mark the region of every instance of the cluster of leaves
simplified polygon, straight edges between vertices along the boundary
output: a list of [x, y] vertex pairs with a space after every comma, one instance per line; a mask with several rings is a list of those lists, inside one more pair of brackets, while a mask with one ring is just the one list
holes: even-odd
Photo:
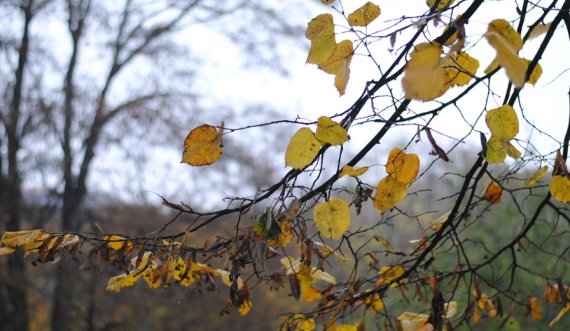
[[[429, 10], [418, 23], [407, 27], [418, 29], [402, 48], [393, 64], [378, 81], [373, 81], [350, 109], [341, 114], [317, 117], [315, 133], [308, 125], [298, 129], [291, 138], [284, 154], [285, 165], [291, 168], [282, 180], [250, 197], [235, 199], [230, 207], [216, 212], [201, 213], [184, 204], [176, 204], [163, 200], [166, 207], [197, 217], [182, 233], [165, 237], [162, 232], [177, 219], [171, 220], [151, 238], [129, 238], [112, 234], [99, 238], [79, 237], [75, 234], [50, 235], [38, 230], [4, 234], [0, 247], [2, 254], [13, 253], [17, 246], [25, 246], [26, 253], [39, 252], [41, 263], [49, 260], [64, 247], [76, 247], [79, 241], [100, 243], [94, 249], [123, 270], [123, 274], [110, 278], [106, 289], [116, 292], [134, 284], [142, 277], [151, 288], [165, 287], [175, 282], [183, 286], [213, 286], [216, 277], [230, 288], [228, 303], [223, 312], [234, 306], [245, 316], [254, 304], [249, 299], [248, 283], [263, 282], [274, 288], [285, 288], [287, 279], [291, 296], [310, 305], [311, 309], [303, 313], [290, 313], [281, 319], [283, 330], [314, 330], [319, 322], [327, 330], [365, 330], [367, 313], [383, 318], [385, 328], [393, 328], [394, 322], [400, 330], [451, 330], [462, 323], [480, 324], [483, 319], [504, 318], [504, 323], [512, 316], [514, 308], [504, 315], [499, 293], [510, 293], [511, 285], [503, 292], [481, 275], [481, 270], [490, 266], [504, 252], [516, 253], [516, 248], [535, 224], [543, 208], [548, 205], [562, 218], [569, 219], [564, 209], [551, 202], [551, 197], [563, 204], [570, 202], [570, 176], [566, 167], [570, 129], [555, 159], [550, 188], [518, 234], [481, 262], [474, 262], [464, 245], [470, 239], [460, 237], [473, 214], [476, 221], [495, 205], [502, 203], [505, 191], [515, 200], [515, 190], [507, 183], [518, 167], [497, 179], [487, 168], [506, 164], [506, 155], [519, 161], [523, 155], [513, 144], [519, 131], [519, 116], [513, 106], [526, 83], [535, 84], [543, 71], [538, 64], [543, 47], [531, 61], [518, 56], [525, 43], [520, 33], [506, 20], [496, 19], [489, 23], [484, 38], [497, 53], [485, 71], [485, 77], [478, 77], [479, 61], [466, 52], [466, 23], [484, 1], [473, 1], [463, 13], [449, 23], [439, 37], [429, 41], [416, 43], [429, 21], [440, 22], [441, 17], [455, 5], [453, 0], [427, 0]], [[416, 184], [420, 173], [420, 155], [409, 152], [410, 146], [391, 148], [385, 166], [386, 175], [373, 187], [361, 179], [372, 166], [355, 167], [395, 124], [410, 121], [402, 116], [412, 101], [428, 102], [443, 97], [451, 88], [464, 89], [458, 99], [476, 85], [496, 75], [499, 67], [504, 68], [511, 93], [502, 106], [484, 111], [490, 138], [481, 132], [481, 151], [472, 167], [464, 176], [449, 211], [434, 219], [408, 249], [396, 249], [395, 245], [374, 231], [398, 215], [416, 219], [400, 209], [402, 202]], [[305, 36], [311, 42], [307, 62], [335, 77], [335, 86], [341, 96], [345, 93], [349, 79], [351, 62], [359, 47], [364, 50], [371, 35], [364, 31], [382, 14], [378, 4], [368, 2], [348, 15], [334, 7], [344, 17], [356, 39], [336, 42], [338, 34], [332, 13], [324, 13], [309, 21]], [[400, 76], [404, 99], [391, 98], [395, 111], [387, 120], [371, 104], [372, 114], [368, 121], [384, 123], [375, 136], [349, 161], [342, 159], [343, 151], [351, 147], [348, 133], [365, 105], [373, 103], [374, 94]], [[192, 130], [184, 142], [183, 162], [195, 166], [209, 165], [219, 160], [223, 149], [222, 139], [237, 129], [227, 128], [223, 122], [217, 127], [205, 124]], [[188, 236], [227, 214], [237, 214], [233, 237], [214, 236], [203, 243], [188, 244]], [[545, 284], [544, 303], [560, 306], [561, 310], [548, 325], [555, 326], [570, 309], [570, 290], [562, 282]], [[407, 301], [410, 290], [424, 302], [431, 296], [431, 306], [423, 311], [405, 311], [395, 316], [387, 299], [398, 293]], [[526, 39], [546, 34], [543, 42], [546, 46], [558, 24], [569, 17], [570, 2], [566, 1], [552, 24], [534, 24]], [[380, 221], [370, 225], [355, 224], [351, 219], [353, 206], [358, 216], [364, 202], [370, 199]], [[524, 306], [532, 319], [539, 320], [543, 315], [536, 295], [528, 295], [523, 302], [511, 295], [512, 302]], [[525, 188], [531, 197], [550, 167], [544, 166], [525, 180]], [[438, 147], [427, 124], [417, 130], [426, 133], [435, 155], [443, 162], [449, 162], [448, 152]], [[324, 155], [336, 150], [338, 154], [336, 170], [325, 180]], [[441, 271], [435, 265], [448, 249], [458, 255], [457, 262]], [[340, 281], [334, 275], [336, 264], [353, 260], [351, 273]], [[355, 190], [336, 185], [339, 178], [349, 175], [357, 182]], [[280, 270], [267, 273], [268, 260], [281, 256]], [[474, 191], [485, 174], [492, 179], [482, 195]], [[302, 176], [318, 173], [311, 186], [304, 186]], [[446, 106], [455, 103], [456, 98], [424, 116], [433, 118]], [[262, 215], [256, 215], [255, 206], [271, 199]], [[224, 268], [212, 267], [214, 259], [224, 257]], [[407, 63], [393, 74], [400, 60], [409, 55]], [[370, 243], [379, 243], [385, 250], [369, 249]], [[381, 264], [377, 253], [384, 253], [387, 259]], [[353, 323], [356, 311], [362, 312], [360, 320]], [[394, 45], [396, 33], [386, 35]], [[364, 259], [370, 259], [366, 271], [362, 267]], [[513, 275], [518, 266], [515, 257], [512, 268]], [[480, 280], [488, 284], [484, 292]], [[421, 164], [435, 163], [427, 158]], [[463, 303], [456, 300], [463, 294]], [[342, 250], [351, 252], [347, 258]], [[328, 5], [336, 1], [321, 1]]]

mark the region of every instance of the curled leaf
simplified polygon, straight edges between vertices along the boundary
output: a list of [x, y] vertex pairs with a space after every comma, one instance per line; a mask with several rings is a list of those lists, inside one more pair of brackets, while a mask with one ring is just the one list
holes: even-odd
[[369, 168], [367, 167], [354, 168], [350, 166], [344, 166], [339, 174], [339, 178], [348, 175], [348, 176], [357, 177], [367, 172]]
[[190, 131], [184, 142], [185, 148], [183, 153], [182, 162], [195, 166], [199, 166], [210, 165], [219, 159], [222, 154], [221, 134], [215, 127], [208, 125], [202, 125]]

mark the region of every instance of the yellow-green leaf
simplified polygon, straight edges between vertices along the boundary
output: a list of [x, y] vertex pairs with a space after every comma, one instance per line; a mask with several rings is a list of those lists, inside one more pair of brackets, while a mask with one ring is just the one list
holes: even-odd
[[383, 178], [378, 184], [373, 202], [373, 206], [383, 212], [385, 212], [394, 207], [402, 200], [403, 200], [407, 193], [407, 185], [399, 181], [393, 176], [390, 175]]
[[558, 201], [562, 203], [566, 203], [570, 202], [570, 179], [564, 176], [553, 176], [550, 185], [550, 192], [554, 198]]
[[[379, 272], [380, 277], [376, 284], [378, 287], [387, 284], [400, 277], [405, 273], [405, 269], [401, 266], [397, 265], [396, 266], [388, 265], [382, 267]], [[404, 283], [403, 279], [393, 283], [392, 282], [391, 287], [396, 287]]]
[[310, 20], [305, 35], [311, 42], [311, 47], [306, 62], [314, 64], [321, 65], [335, 53], [336, 47], [336, 41], [334, 31], [333, 15], [329, 14], [322, 14]]
[[328, 117], [324, 116], [318, 117], [318, 122], [316, 132], [316, 138], [324, 144], [326, 143], [332, 145], [338, 145], [342, 144], [348, 140], [347, 130], [342, 127], [336, 122]]
[[361, 7], [357, 9], [352, 13], [348, 17], [348, 22], [350, 26], [366, 26], [376, 19], [381, 13], [381, 10], [379, 6], [371, 2], [367, 2]]
[[510, 105], [506, 104], [499, 108], [494, 109], [487, 112], [486, 117], [486, 123], [490, 130], [492, 135], [497, 139], [503, 141], [509, 141], [515, 137], [519, 130], [519, 125], [518, 118], [515, 111]]
[[506, 158], [507, 154], [505, 146], [505, 142], [499, 139], [492, 135], [487, 143], [486, 150], [486, 155], [485, 160], [489, 163], [500, 163], [504, 162], [505, 158]]
[[358, 168], [354, 168], [350, 166], [344, 166], [341, 170], [339, 174], [339, 178], [340, 178], [346, 175], [354, 177], [357, 177], [367, 172], [369, 168], [366, 166]]
[[222, 147], [221, 140], [222, 132], [219, 132], [215, 127], [208, 125], [202, 125], [190, 131], [184, 142], [185, 148], [183, 153], [182, 162], [195, 166], [202, 166], [212, 164], [220, 158], [222, 154]]
[[317, 228], [324, 237], [339, 240], [349, 228], [350, 224], [350, 211], [348, 205], [342, 200], [338, 198], [334, 198], [318, 205], [314, 208], [313, 215], [314, 222]]
[[544, 166], [539, 169], [529, 178], [525, 181], [525, 185], [527, 186], [531, 186], [535, 184], [547, 174], [549, 168], [548, 166]]
[[415, 51], [411, 53], [411, 57], [406, 66], [404, 76], [402, 80], [402, 85], [407, 98], [425, 101], [430, 101], [444, 94], [450, 86], [446, 84], [448, 79], [440, 57], [442, 50], [440, 46], [436, 45], [421, 44], [417, 46]]
[[388, 160], [386, 167], [387, 174], [393, 175], [395, 179], [405, 184], [411, 183], [416, 177], [419, 171], [419, 167], [420, 163], [419, 158], [417, 154], [407, 154], [403, 152], [400, 148], [396, 147], [391, 150], [389, 155]]
[[320, 150], [321, 144], [312, 131], [308, 128], [300, 128], [291, 139], [288, 145], [285, 157], [286, 166], [290, 166], [296, 169], [302, 169], [309, 165], [315, 158]]

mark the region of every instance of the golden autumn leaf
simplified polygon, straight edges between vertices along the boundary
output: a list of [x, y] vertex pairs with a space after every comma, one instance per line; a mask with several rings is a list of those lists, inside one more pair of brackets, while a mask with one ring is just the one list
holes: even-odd
[[[537, 63], [532, 72], [527, 82], [531, 84], [531, 85], [535, 85], [538, 80], [542, 74], [542, 68], [539, 63]], [[525, 74], [531, 61], [523, 58], [522, 60], [523, 60], [526, 64]]]
[[307, 319], [305, 319], [303, 318], [302, 320], [298, 322], [296, 331], [311, 331], [315, 329], [316, 325], [315, 320], [311, 318]]
[[[381, 312], [384, 308], [384, 303], [379, 294], [375, 292], [375, 294], [367, 296], [364, 301], [365, 305], [377, 312]], [[370, 290], [365, 291], [369, 293]]]
[[350, 26], [367, 26], [372, 22], [381, 14], [381, 10], [379, 6], [371, 2], [364, 3], [364, 5], [357, 9], [348, 16], [348, 22]]
[[42, 230], [31, 230], [27, 231], [13, 231], [15, 232], [5, 231], [0, 240], [0, 247], [5, 247], [14, 248], [32, 243], [43, 236], [46, 233]]
[[334, 255], [335, 256], [342, 262], [346, 262], [348, 260], [340, 251], [336, 251], [331, 248], [323, 243], [313, 241], [313, 245], [317, 247], [318, 248], [320, 253], [324, 256]]
[[0, 247], [0, 256], [2, 255], [6, 255], [14, 253], [16, 250], [15, 248], [9, 247]]
[[354, 51], [352, 41], [348, 40], [344, 40], [336, 45], [335, 52], [328, 58], [319, 65], [319, 68], [327, 73], [335, 75], [335, 86], [340, 95], [344, 95], [350, 75], [350, 65]]
[[547, 166], [543, 166], [534, 173], [531, 177], [524, 181], [526, 186], [530, 186], [534, 185], [547, 174], [549, 167]]
[[244, 316], [248, 314], [252, 307], [252, 303], [251, 301], [246, 299], [239, 307], [238, 310], [240, 314], [240, 315]]
[[497, 204], [501, 202], [501, 198], [502, 192], [503, 190], [501, 186], [493, 182], [492, 182], [490, 183], [489, 183], [484, 194], [483, 193], [483, 198], [493, 204]]
[[337, 0], [320, 0], [322, 3], [327, 5], [331, 4]]
[[305, 302], [310, 303], [321, 298], [321, 293], [313, 286], [309, 284], [302, 284], [301, 287], [301, 297]]
[[348, 206], [342, 199], [334, 198], [326, 202], [320, 204], [315, 207], [313, 213], [314, 224], [324, 237], [339, 240], [350, 227], [350, 211]]
[[[452, 5], [455, 1], [456, 0], [440, 0], [436, 10], [437, 11]], [[429, 8], [431, 8], [436, 4], [437, 0], [426, 0], [426, 3]]]
[[431, 228], [435, 230], [435, 231], [439, 231], [443, 225], [448, 219], [450, 214], [451, 214], [451, 211], [448, 211], [436, 219], [432, 221], [431, 226]]
[[549, 322], [549, 327], [553, 328], [554, 327], [556, 326], [562, 317], [570, 311], [570, 303], [567, 303], [564, 307], [550, 323]]
[[139, 265], [136, 269], [131, 271], [127, 274], [123, 274], [109, 278], [106, 289], [108, 291], [115, 292], [119, 292], [125, 287], [129, 287], [135, 284], [138, 279], [143, 275], [143, 273], [152, 263], [151, 257], [152, 253], [148, 251], [142, 255], [139, 262], [137, 257], [131, 259], [131, 265]]
[[347, 130], [342, 127], [336, 122], [328, 117], [324, 116], [318, 117], [318, 122], [316, 132], [316, 138], [324, 144], [329, 144], [334, 146], [342, 144], [348, 140]]
[[102, 240], [107, 241], [108, 248], [109, 247], [117, 251], [121, 249], [125, 246], [128, 248], [133, 246], [132, 242], [126, 240], [126, 238], [121, 236], [115, 235], [104, 235]]
[[550, 192], [554, 199], [562, 203], [566, 203], [570, 202], [570, 178], [563, 176], [557, 175], [552, 177], [550, 184]]
[[498, 108], [488, 111], [485, 118], [486, 119], [486, 123], [491, 132], [492, 136], [500, 140], [504, 141], [508, 141], [514, 138], [519, 131], [519, 124], [517, 115], [513, 108], [510, 105], [506, 104]]
[[341, 170], [339, 174], [339, 178], [341, 178], [344, 176], [349, 175], [347, 176], [357, 177], [367, 172], [369, 168], [366, 166], [364, 167], [354, 168], [350, 166], [344, 166]]
[[[216, 269], [216, 271], [222, 281], [226, 286], [231, 287], [232, 285], [232, 281], [230, 278], [230, 272], [226, 270], [222, 269]], [[237, 281], [237, 288], [240, 289], [244, 287], [244, 283], [240, 276], [238, 277], [236, 281]]]
[[[385, 284], [387, 284], [403, 275], [405, 272], [405, 270], [402, 266], [396, 265], [397, 266], [387, 265], [382, 267], [378, 273], [380, 277], [375, 285], [379, 287]], [[403, 280], [399, 280], [399, 281], [392, 284], [391, 283], [391, 287], [396, 287], [404, 282]]]
[[398, 330], [405, 331], [430, 331], [434, 330], [433, 325], [428, 323], [429, 315], [409, 312], [405, 312], [398, 316], [397, 319]]
[[378, 183], [373, 201], [373, 206], [383, 212], [385, 212], [394, 207], [402, 200], [404, 199], [407, 193], [407, 185], [397, 180], [394, 176], [389, 175], [385, 177]]
[[286, 166], [290, 166], [296, 169], [302, 169], [309, 165], [315, 158], [320, 150], [321, 144], [312, 131], [308, 128], [301, 128], [292, 137], [288, 145], [285, 157]]
[[446, 84], [448, 78], [443, 66], [443, 62], [440, 57], [443, 52], [441, 46], [437, 45], [424, 44], [416, 45], [416, 50], [412, 54], [405, 68], [404, 76], [402, 80], [402, 84], [406, 97], [410, 99], [414, 99], [424, 101], [430, 101], [444, 94], [450, 86]]
[[470, 56], [465, 52], [460, 52], [455, 54], [454, 54], [444, 60], [444, 68], [448, 79], [447, 83], [450, 87], [457, 86], [463, 86], [469, 83], [469, 82], [476, 74], [479, 67], [479, 61], [476, 59]]
[[533, 320], [540, 320], [542, 317], [542, 313], [540, 308], [538, 305], [538, 299], [535, 297], [529, 297], [527, 301], [528, 308], [530, 312], [530, 314]]
[[294, 235], [292, 231], [292, 222], [288, 220], [284, 220], [279, 224], [280, 232], [276, 237], [272, 238], [268, 238], [267, 243], [269, 246], [276, 247], [284, 247], [288, 245], [293, 241]]
[[500, 19], [495, 19], [489, 25], [485, 37], [491, 46], [496, 50], [498, 63], [504, 68], [510, 81], [518, 87], [522, 88], [525, 82], [525, 77], [527, 65], [525, 61], [518, 56], [518, 52], [522, 47], [523, 43], [522, 39], [518, 33], [506, 20]]
[[311, 20], [308, 25], [305, 35], [311, 42], [311, 47], [306, 62], [314, 64], [321, 65], [335, 53], [336, 47], [336, 41], [334, 31], [333, 15], [329, 14], [321, 14]]
[[387, 163], [386, 170], [388, 174], [394, 176], [395, 179], [404, 184], [409, 184], [416, 178], [419, 171], [419, 167], [420, 163], [419, 158], [417, 154], [407, 154], [397, 147], [394, 147], [390, 152]]
[[202, 125], [190, 131], [184, 142], [185, 148], [181, 162], [196, 166], [203, 166], [212, 164], [220, 158], [222, 154], [222, 149], [221, 138], [222, 132], [219, 132], [215, 127], [208, 125]]
[[336, 283], [336, 279], [331, 275], [323, 271], [311, 266], [308, 266], [299, 259], [293, 260], [289, 257], [285, 257], [280, 260], [281, 264], [285, 267], [287, 275], [296, 275], [299, 279], [302, 285], [305, 284], [310, 284], [319, 280], [322, 280], [329, 283], [334, 284]]

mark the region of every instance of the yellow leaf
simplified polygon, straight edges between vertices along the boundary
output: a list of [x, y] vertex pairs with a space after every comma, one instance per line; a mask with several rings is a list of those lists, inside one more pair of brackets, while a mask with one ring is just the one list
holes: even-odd
[[0, 247], [0, 256], [2, 255], [6, 255], [11, 254], [17, 249], [10, 247]]
[[549, 323], [549, 327], [554, 328], [556, 325], [564, 315], [570, 311], [570, 303], [567, 303], [566, 305], [553, 320]]
[[305, 302], [309, 303], [313, 302], [313, 301], [321, 298], [321, 293], [313, 286], [309, 284], [302, 284], [301, 287], [301, 297]]
[[407, 185], [395, 179], [395, 177], [390, 175], [383, 178], [378, 184], [373, 202], [373, 206], [383, 212], [385, 212], [394, 207], [402, 200], [403, 200], [407, 193]]
[[290, 166], [296, 169], [302, 169], [309, 165], [315, 158], [320, 150], [321, 144], [312, 131], [308, 128], [300, 128], [291, 139], [288, 145], [285, 157], [286, 166]]
[[566, 203], [570, 202], [570, 179], [564, 176], [553, 176], [550, 185], [550, 193], [552, 194], [553, 198], [562, 203]]
[[354, 325], [342, 324], [344, 325], [339, 325], [333, 330], [338, 331], [357, 331], [358, 329], [358, 325]]
[[540, 308], [538, 305], [538, 300], [536, 297], [532, 297], [530, 298], [529, 298], [527, 303], [530, 310], [531, 316], [533, 320], [540, 320], [542, 317], [542, 313]]
[[327, 73], [335, 75], [335, 86], [341, 96], [344, 95], [350, 74], [350, 65], [353, 53], [354, 53], [352, 41], [348, 40], [342, 40], [336, 47], [334, 54], [319, 65], [319, 68]]
[[240, 315], [244, 316], [248, 314], [252, 307], [252, 302], [249, 300], [244, 300], [244, 301], [240, 306], [238, 310], [240, 314]]
[[505, 69], [510, 81], [518, 87], [522, 88], [525, 82], [526, 69], [527, 65], [525, 61], [518, 56], [518, 51], [522, 48], [523, 42], [521, 37], [507, 21], [500, 19], [492, 21], [489, 25], [485, 36], [490, 45], [496, 50], [499, 64]]
[[131, 264], [135, 265], [138, 264], [137, 268], [127, 274], [122, 274], [117, 276], [111, 277], [108, 281], [106, 289], [107, 291], [116, 292], [121, 292], [122, 288], [131, 286], [143, 275], [143, 271], [148, 267], [151, 262], [149, 260], [151, 256], [151, 252], [145, 252], [142, 257], [140, 262], [137, 261], [139, 257], [131, 259]]
[[387, 240], [382, 237], [381, 237], [377, 235], [373, 235], [374, 239], [383, 246], [389, 251], [393, 251], [394, 249], [393, 245]]
[[[380, 312], [384, 309], [384, 305], [383, 301], [378, 293], [374, 293], [376, 294], [370, 295], [364, 300], [364, 302], [368, 308], [372, 308], [375, 312]], [[369, 293], [370, 290], [365, 291]]]
[[[442, 9], [452, 5], [455, 1], [456, 0], [440, 0], [438, 5], [436, 9], [436, 11], [438, 11]], [[429, 8], [432, 8], [435, 4], [438, 1], [436, 0], [426, 0], [426, 3]]]
[[310, 267], [305, 264], [299, 259], [293, 261], [290, 257], [285, 257], [280, 260], [282, 265], [286, 268], [286, 274], [289, 275], [293, 274], [297, 276], [302, 284], [310, 284], [318, 280], [322, 280], [329, 283], [334, 284], [336, 283], [336, 279], [331, 275], [325, 272], [314, 267]]
[[[527, 82], [533, 85], [535, 85], [542, 73], [542, 68], [539, 63], [537, 63], [532, 72]], [[526, 64], [525, 74], [531, 61], [523, 58], [523, 60]]]
[[338, 198], [334, 198], [318, 205], [314, 208], [313, 215], [314, 222], [317, 228], [324, 237], [338, 240], [342, 238], [343, 234], [349, 229], [350, 223], [350, 211], [348, 205], [342, 200]]
[[376, 19], [381, 13], [381, 10], [379, 6], [370, 2], [368, 2], [356, 10], [348, 16], [348, 22], [350, 26], [366, 26]]
[[344, 166], [339, 174], [339, 178], [344, 177], [342, 176], [348, 175], [353, 177], [357, 177], [367, 172], [369, 168], [367, 167], [354, 168], [350, 166]]
[[483, 196], [484, 199], [492, 203], [493, 204], [497, 204], [501, 202], [501, 198], [502, 192], [503, 190], [501, 186], [493, 182], [492, 182], [490, 183], [489, 183]]
[[304, 319], [298, 322], [296, 331], [311, 331], [315, 329], [316, 325], [315, 320], [311, 318], [307, 319]]
[[396, 180], [404, 184], [410, 184], [416, 177], [419, 171], [419, 166], [420, 162], [417, 154], [406, 154], [400, 149], [396, 147], [391, 150], [387, 161], [386, 170], [389, 175], [393, 175]]
[[428, 323], [429, 315], [425, 314], [421, 314], [409, 312], [404, 312], [397, 318], [398, 330], [405, 331], [433, 331], [433, 325]]
[[443, 67], [443, 62], [440, 57], [442, 50], [440, 46], [425, 44], [421, 44], [417, 46], [415, 51], [411, 53], [411, 57], [406, 66], [405, 70], [405, 74], [402, 80], [402, 85], [407, 98], [425, 101], [430, 101], [444, 94], [450, 86], [446, 84], [448, 79], [445, 71]]
[[336, 0], [320, 0], [322, 3], [327, 5], [331, 4]]
[[463, 86], [469, 83], [472, 77], [476, 75], [479, 64], [478, 60], [470, 56], [464, 52], [460, 52], [449, 57], [444, 61], [444, 65], [446, 74], [448, 78], [447, 84], [451, 86]]
[[[380, 277], [378, 281], [376, 282], [376, 286], [380, 287], [381, 286], [389, 283], [393, 280], [398, 278], [405, 273], [405, 269], [401, 266], [392, 266], [388, 265], [381, 268], [379, 272]], [[392, 284], [391, 283], [391, 287], [396, 287], [400, 284], [403, 284], [404, 280], [401, 280]]]
[[292, 222], [287, 220], [283, 220], [279, 225], [280, 229], [280, 233], [274, 238], [270, 238], [267, 242], [269, 246], [276, 247], [284, 247], [288, 245], [293, 241], [294, 235], [292, 231]]
[[185, 147], [183, 154], [182, 160], [181, 162], [196, 166], [202, 166], [212, 164], [220, 158], [222, 154], [221, 134], [215, 127], [208, 125], [201, 125], [190, 132], [184, 141]]
[[486, 115], [486, 123], [490, 130], [492, 135], [497, 139], [503, 141], [508, 141], [514, 138], [519, 131], [519, 124], [517, 115], [513, 108], [510, 105], [506, 104], [501, 107], [488, 111]]
[[487, 67], [484, 71], [485, 74], [488, 74], [492, 72], [500, 66], [499, 62], [498, 57], [495, 57], [493, 60]]
[[535, 184], [547, 174], [549, 168], [547, 167], [549, 166], [544, 166], [539, 169], [529, 178], [525, 181], [525, 185], [527, 186], [531, 186]]
[[515, 159], [519, 159], [521, 157], [521, 153], [512, 143], [508, 142], [507, 141], [504, 145], [505, 150], [508, 156]]
[[0, 240], [0, 247], [7, 247], [14, 248], [32, 243], [44, 235], [44, 230], [31, 230], [29, 231], [19, 231], [11, 232], [7, 231], [3, 233], [2, 237]]
[[128, 241], [126, 241], [124, 237], [116, 235], [103, 235], [103, 240], [107, 241], [107, 245], [111, 248], [118, 251], [119, 250], [125, 246], [129, 247], [133, 247], [133, 246], [132, 242]]
[[328, 246], [320, 242], [317, 242], [313, 241], [313, 244], [320, 249], [320, 253], [324, 256], [333, 255], [337, 257], [341, 262], [346, 262], [347, 258], [341, 253], [334, 250]]
[[342, 144], [348, 140], [347, 130], [342, 127], [335, 121], [325, 116], [319, 117], [316, 132], [316, 138], [324, 144], [329, 144], [334, 146]]
[[336, 45], [334, 30], [333, 16], [330, 14], [322, 14], [310, 20], [305, 35], [311, 42], [311, 47], [306, 62], [319, 65], [324, 63], [328, 59], [335, 53]]
[[[232, 283], [232, 281], [230, 278], [230, 272], [226, 270], [221, 269], [217, 269], [216, 271], [222, 281], [226, 286], [231, 287]], [[237, 285], [238, 289], [239, 289], [243, 288], [244, 284], [243, 280], [239, 276], [237, 279]]]

